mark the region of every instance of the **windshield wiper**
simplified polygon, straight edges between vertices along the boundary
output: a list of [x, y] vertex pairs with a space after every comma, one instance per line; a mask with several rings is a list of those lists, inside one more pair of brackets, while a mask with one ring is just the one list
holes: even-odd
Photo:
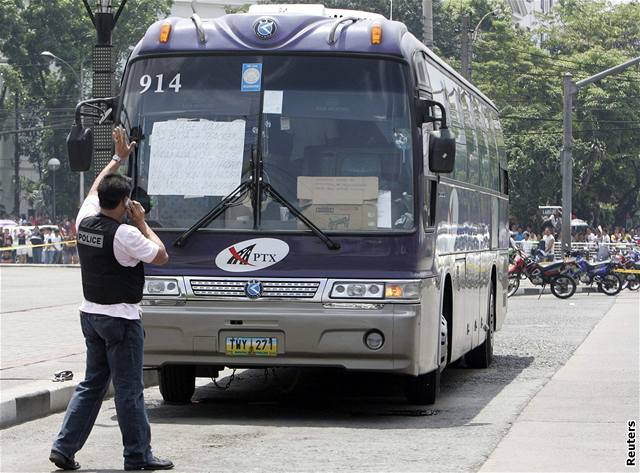
[[305, 216], [292, 204], [286, 200], [286, 198], [276, 191], [270, 183], [261, 182], [260, 186], [264, 192], [282, 205], [289, 209], [290, 212], [301, 221], [319, 238], [325, 243], [330, 250], [337, 250], [341, 247], [339, 243], [333, 240], [323, 231]]
[[[223, 198], [221, 202], [177, 238], [173, 244], [177, 247], [183, 247], [188, 239], [199, 229], [209, 224], [242, 198], [246, 192], [253, 187], [252, 179], [243, 182], [233, 191], [230, 194]], [[328, 235], [319, 228], [299, 211], [296, 207], [289, 202], [269, 184], [262, 182], [260, 186], [265, 194], [269, 195], [282, 205], [289, 209], [290, 212], [301, 221], [332, 250], [340, 249], [340, 244], [331, 239]]]
[[206, 226], [225, 212], [228, 208], [237, 203], [252, 186], [252, 180], [246, 180], [240, 184], [237, 188], [221, 200], [221, 202], [183, 233], [174, 241], [173, 245], [177, 247], [183, 247], [191, 236], [194, 233], [200, 228]]

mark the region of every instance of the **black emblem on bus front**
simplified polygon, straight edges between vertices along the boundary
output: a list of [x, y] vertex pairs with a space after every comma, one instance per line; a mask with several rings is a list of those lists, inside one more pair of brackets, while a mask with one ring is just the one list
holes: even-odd
[[256, 34], [260, 39], [265, 40], [269, 39], [274, 36], [277, 30], [277, 25], [275, 21], [271, 18], [260, 18], [254, 23], [253, 27]]

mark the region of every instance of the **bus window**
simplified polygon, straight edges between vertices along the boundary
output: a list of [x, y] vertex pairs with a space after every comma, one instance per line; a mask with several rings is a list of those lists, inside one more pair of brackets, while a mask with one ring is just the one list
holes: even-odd
[[[188, 228], [221, 201], [230, 190], [199, 183], [197, 190], [191, 185], [198, 176], [198, 169], [189, 169], [193, 174], [179, 175], [171, 182], [160, 177], [167, 165], [157, 166], [161, 162], [171, 162], [171, 157], [160, 147], [152, 148], [152, 143], [166, 141], [173, 130], [195, 128], [200, 124], [204, 127], [212, 124], [225, 127], [234, 123], [243, 128], [233, 133], [237, 145], [233, 151], [242, 155], [233, 157], [233, 188], [249, 175], [252, 149], [257, 147], [258, 112], [260, 103], [260, 94], [241, 92], [239, 85], [239, 72], [246, 63], [260, 63], [260, 58], [253, 56], [201, 57], [189, 56], [185, 57], [167, 57], [138, 60], [129, 65], [120, 120], [131, 133], [145, 138], [138, 141], [135, 197], [143, 193], [148, 195], [153, 203], [148, 217], [154, 227], [181, 229]], [[228, 229], [247, 228], [253, 221], [253, 213], [248, 199], [234, 209], [244, 217], [240, 220], [232, 220], [222, 217], [213, 221], [207, 228]], [[206, 169], [208, 158], [200, 159], [203, 178], [208, 180], [211, 167]], [[211, 148], [225, 146], [225, 141], [210, 137]], [[173, 165], [179, 169], [179, 156], [173, 156]], [[190, 146], [189, 137], [181, 136], [184, 146]], [[216, 74], [203, 74], [209, 70], [215, 70]]]
[[456, 103], [456, 107], [458, 111], [457, 115], [458, 121], [456, 137], [456, 158], [455, 163], [454, 178], [460, 181], [466, 182], [468, 178], [467, 173], [468, 160], [465, 128], [464, 115], [464, 111], [461, 100], [460, 93], [460, 89], [456, 83], [454, 90], [455, 94], [454, 99]]
[[[264, 164], [265, 179], [290, 202], [296, 203], [306, 216], [324, 230], [345, 231], [377, 231], [408, 230], [414, 227], [414, 212], [412, 130], [409, 99], [412, 95], [406, 89], [406, 74], [409, 70], [394, 61], [335, 57], [265, 56], [263, 68], [265, 96], [277, 90], [278, 107], [264, 107], [264, 124], [260, 147]], [[292, 215], [282, 213], [280, 203], [269, 199], [264, 205], [261, 216], [261, 227], [270, 230], [288, 230], [307, 229]], [[329, 205], [343, 205], [341, 213], [331, 216], [325, 212]], [[347, 212], [347, 204], [352, 204], [353, 211]], [[342, 193], [327, 191], [332, 187]], [[348, 192], [355, 187], [362, 191]]]
[[476, 128], [477, 124], [474, 111], [472, 110], [471, 99], [468, 93], [464, 90], [463, 95], [463, 107], [465, 111], [465, 129], [468, 160], [468, 173], [467, 182], [475, 185], [479, 185], [479, 171], [478, 138]]
[[494, 190], [499, 191], [499, 161], [496, 131], [496, 126], [497, 118], [495, 112], [491, 111], [489, 122], [490, 127], [489, 130], [489, 152], [491, 163], [490, 171], [491, 181], [491, 188]]
[[414, 54], [414, 67], [415, 73], [416, 85], [420, 90], [429, 91], [431, 90], [429, 75], [428, 74], [425, 56], [423, 51], [418, 50]]
[[491, 163], [489, 151], [487, 122], [488, 114], [488, 109], [474, 99], [475, 108], [473, 109], [478, 111], [479, 121], [480, 128], [478, 132], [479, 140], [480, 174], [480, 185], [487, 188], [491, 188], [491, 178], [490, 173]]

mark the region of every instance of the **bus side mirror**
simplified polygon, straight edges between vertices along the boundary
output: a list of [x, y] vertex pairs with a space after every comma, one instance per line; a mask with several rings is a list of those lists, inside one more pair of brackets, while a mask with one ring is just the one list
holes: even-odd
[[70, 169], [75, 172], [83, 172], [89, 170], [93, 156], [93, 132], [91, 128], [84, 128], [82, 124], [82, 117], [89, 117], [95, 119], [97, 124], [100, 125], [111, 115], [117, 101], [117, 97], [90, 99], [79, 102], [76, 106], [75, 113], [75, 121], [67, 137], [67, 147], [69, 159]]
[[75, 123], [71, 128], [70, 132], [67, 137], [67, 147], [69, 159], [70, 169], [75, 172], [83, 172], [89, 170], [92, 161], [93, 153], [93, 131], [89, 128], [83, 128], [81, 123]]
[[448, 128], [442, 128], [439, 130], [429, 132], [429, 168], [432, 173], [452, 173], [455, 167], [455, 160], [456, 142], [454, 136]]

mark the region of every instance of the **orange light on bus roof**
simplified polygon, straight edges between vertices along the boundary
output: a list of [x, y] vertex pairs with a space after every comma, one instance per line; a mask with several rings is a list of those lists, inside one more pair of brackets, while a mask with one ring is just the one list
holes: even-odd
[[377, 45], [381, 44], [382, 36], [382, 28], [381, 24], [377, 23], [374, 23], [371, 28], [371, 44], [373, 45]]
[[160, 30], [159, 41], [161, 43], [166, 43], [168, 42], [171, 31], [171, 24], [170, 22], [167, 22], [163, 23]]

